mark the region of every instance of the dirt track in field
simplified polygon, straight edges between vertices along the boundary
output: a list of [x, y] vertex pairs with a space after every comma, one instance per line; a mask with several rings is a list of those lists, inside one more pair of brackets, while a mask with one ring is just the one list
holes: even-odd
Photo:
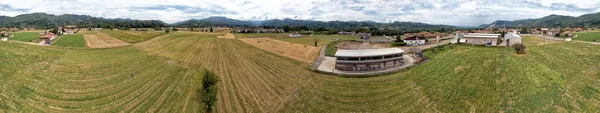
[[248, 44], [272, 53], [276, 54], [290, 58], [300, 61], [308, 63], [310, 63], [315, 59], [318, 54], [320, 48], [317, 47], [304, 45], [300, 44], [296, 44], [289, 42], [282, 41], [268, 38], [246, 38], [242, 39], [238, 39]]
[[88, 34], [84, 35], [85, 37], [86, 45], [91, 48], [105, 48], [120, 47], [130, 45], [130, 44], [121, 40], [114, 38], [102, 33], [98, 33], [96, 34]]

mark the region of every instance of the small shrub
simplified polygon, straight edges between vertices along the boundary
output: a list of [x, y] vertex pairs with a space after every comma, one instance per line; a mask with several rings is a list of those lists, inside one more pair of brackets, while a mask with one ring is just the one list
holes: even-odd
[[517, 54], [525, 54], [526, 53], [525, 48], [526, 50], [526, 46], [525, 45], [521, 43], [516, 43], [518, 44], [515, 44], [512, 46], [515, 50]]
[[401, 41], [403, 42], [399, 42], [393, 41], [389, 44], [391, 44], [391, 46], [406, 46], [407, 44], [408, 43]]
[[207, 112], [211, 112], [217, 100], [217, 96], [218, 90], [217, 85], [219, 81], [219, 78], [213, 73], [208, 70], [204, 70], [203, 80], [202, 80], [204, 92], [204, 96], [203, 101], [204, 103], [207, 107]]

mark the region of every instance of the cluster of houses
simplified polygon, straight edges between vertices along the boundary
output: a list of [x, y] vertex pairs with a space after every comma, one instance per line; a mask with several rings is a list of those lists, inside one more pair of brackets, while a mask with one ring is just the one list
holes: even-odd
[[19, 32], [23, 30], [26, 31], [33, 30], [37, 30], [34, 28], [21, 28], [21, 29], [14, 27], [10, 28], [0, 28], [0, 31], [9, 32]]
[[8, 41], [8, 38], [13, 37], [14, 37], [14, 35], [4, 32], [0, 32], [0, 35], [1, 41]]
[[446, 33], [441, 33], [437, 32], [433, 33], [425, 32], [420, 32], [418, 33], [407, 33], [403, 35], [405, 41], [407, 45], [424, 45], [429, 40], [435, 40], [439, 42], [443, 36], [449, 35]]
[[[573, 34], [573, 32], [579, 32], [584, 31], [584, 29], [579, 27], [575, 28], [563, 28], [562, 31], [563, 31], [562, 33], [560, 28], [531, 28], [530, 30], [532, 34], [537, 35], [555, 36], [560, 36], [571, 37], [575, 36]], [[587, 28], [590, 29], [595, 29], [593, 28]]]
[[235, 28], [231, 31], [234, 33], [284, 33], [284, 30], [282, 29], [276, 29], [272, 28], [274, 29], [257, 28]]

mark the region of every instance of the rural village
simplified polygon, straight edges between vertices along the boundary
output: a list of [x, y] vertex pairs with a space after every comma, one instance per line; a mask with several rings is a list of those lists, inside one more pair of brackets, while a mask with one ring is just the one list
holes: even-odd
[[[557, 19], [554, 14], [538, 20], [553, 24], [539, 24], [525, 25], [523, 21], [538, 21], [534, 19], [496, 22], [475, 27], [460, 27], [408, 22], [379, 23], [375, 22], [295, 20], [289, 19], [266, 21], [257, 26], [255, 21], [236, 20], [224, 17], [209, 17], [205, 19], [192, 19], [171, 24], [152, 20], [119, 19], [101, 18], [83, 15], [32, 13], [12, 17], [0, 18], [0, 66], [0, 112], [222, 112], [226, 113], [249, 112], [475, 112], [600, 112], [600, 26], [590, 22], [575, 24], [545, 18]], [[568, 17], [577, 19], [588, 16]]]

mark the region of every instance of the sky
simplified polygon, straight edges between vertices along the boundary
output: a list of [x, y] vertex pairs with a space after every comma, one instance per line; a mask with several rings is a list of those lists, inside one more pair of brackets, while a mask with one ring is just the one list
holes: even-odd
[[64, 14], [75, 14], [109, 18], [125, 18], [145, 20], [161, 20], [167, 23], [173, 23], [190, 19], [200, 19], [215, 16], [221, 16], [243, 20], [259, 20], [291, 18], [296, 19], [326, 21], [372, 21], [384, 23], [399, 21], [419, 22], [431, 24], [441, 24], [459, 26], [476, 26], [490, 23], [497, 20], [511, 20], [539, 18], [553, 14], [575, 16], [600, 12], [600, 0], [0, 0], [0, 15], [11, 16], [36, 12], [40, 12], [59, 15]]

